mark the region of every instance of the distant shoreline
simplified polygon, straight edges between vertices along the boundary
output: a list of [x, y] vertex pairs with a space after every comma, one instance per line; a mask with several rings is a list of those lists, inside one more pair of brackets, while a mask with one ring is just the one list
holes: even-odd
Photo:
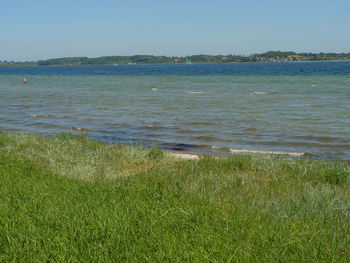
[[[350, 62], [350, 59], [345, 59], [343, 60], [330, 60], [308, 61], [292, 61], [270, 62], [263, 61], [247, 62], [213, 62], [195, 63], [190, 63], [193, 65], [218, 64], [247, 64], [245, 63], [252, 64], [264, 64], [262, 63], [269, 64], [291, 63], [311, 63], [332, 62]], [[49, 65], [27, 64], [15, 63], [17, 64], [0, 64], [0, 68], [3, 67], [68, 67], [89, 66], [116, 66], [112, 64], [92, 64], [84, 65], [76, 64], [70, 65], [66, 64], [60, 65], [61, 64]], [[117, 66], [125, 66], [146, 65], [186, 65], [186, 63], [138, 63], [134, 64], [121, 64]]]
[[264, 53], [247, 55], [236, 55], [232, 54], [222, 55], [207, 55], [203, 54], [183, 56], [165, 56], [143, 55], [121, 56], [105, 56], [89, 58], [90, 57], [65, 57], [55, 58], [33, 61], [26, 61], [24, 62], [0, 60], [0, 66], [28, 66], [43, 65], [41, 66], [60, 65], [70, 66], [77, 65], [111, 65], [115, 66], [122, 65], [131, 65], [164, 64], [197, 64], [220, 63], [240, 63], [245, 62], [254, 63], [269, 62], [273, 63], [288, 62], [313, 62], [336, 61], [350, 61], [350, 52], [348, 53], [298, 53], [291, 51], [269, 51]]

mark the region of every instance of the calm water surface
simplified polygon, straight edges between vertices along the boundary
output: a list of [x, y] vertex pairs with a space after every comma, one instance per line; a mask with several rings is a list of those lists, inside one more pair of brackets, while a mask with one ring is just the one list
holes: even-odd
[[[318, 158], [350, 160], [350, 62], [320, 62], [318, 63], [256, 63], [193, 65], [98, 66], [54, 67], [22, 67], [0, 68], [0, 129], [7, 131], [24, 131], [49, 135], [64, 132], [83, 132], [96, 139], [113, 143], [129, 143], [158, 144], [167, 149], [211, 153], [233, 153], [238, 150], [253, 151], [281, 152], [291, 154], [304, 154]], [[22, 83], [24, 76], [28, 81], [27, 85]]]

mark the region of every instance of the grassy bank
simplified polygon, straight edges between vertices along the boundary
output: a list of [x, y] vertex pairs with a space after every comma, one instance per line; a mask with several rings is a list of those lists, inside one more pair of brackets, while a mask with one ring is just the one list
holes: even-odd
[[345, 162], [331, 162], [312, 160], [254, 156], [235, 156], [224, 158], [202, 157], [198, 160], [182, 160], [166, 155], [157, 148], [147, 149], [137, 146], [116, 146], [99, 143], [80, 136], [64, 135], [48, 138], [25, 134], [0, 134], [0, 262], [18, 261], [25, 262], [61, 261], [82, 262], [164, 262], [346, 262], [350, 260], [350, 193], [349, 188], [350, 164]]

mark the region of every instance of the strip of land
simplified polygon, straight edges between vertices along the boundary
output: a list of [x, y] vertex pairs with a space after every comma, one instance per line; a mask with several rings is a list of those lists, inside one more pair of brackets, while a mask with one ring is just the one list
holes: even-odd
[[0, 133], [0, 262], [41, 262], [45, 261], [78, 262], [271, 262], [350, 262], [350, 216], [349, 212], [350, 194], [349, 188], [350, 162], [311, 160], [303, 158], [288, 159], [276, 156], [236, 155], [219, 158], [202, 155], [185, 159], [165, 153], [157, 147], [149, 148], [104, 144], [82, 136], [66, 134], [50, 137], [42, 137], [30, 134], [10, 134]]
[[269, 51], [264, 53], [247, 55], [235, 55], [231, 54], [223, 55], [206, 55], [176, 56], [161, 56], [145, 55], [123, 56], [106, 56], [94, 58], [82, 57], [72, 57], [56, 58], [34, 61], [21, 62], [9, 61], [0, 61], [0, 66], [54, 66], [95, 65], [123, 65], [146, 64], [174, 64], [207, 63], [227, 63], [250, 62], [296, 62], [319, 61], [350, 61], [350, 53], [298, 53], [291, 51], [284, 52], [282, 51]]

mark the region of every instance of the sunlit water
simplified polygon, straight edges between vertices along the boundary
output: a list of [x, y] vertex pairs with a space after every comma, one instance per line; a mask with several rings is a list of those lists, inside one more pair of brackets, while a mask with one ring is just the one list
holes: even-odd
[[[211, 153], [231, 153], [251, 151], [280, 152], [293, 155], [304, 155], [329, 159], [350, 159], [350, 62], [339, 62], [325, 63], [278, 63], [274, 64], [256, 63], [196, 65], [103, 66], [0, 68], [0, 129], [7, 131], [24, 131], [49, 135], [63, 132], [84, 133], [96, 139], [113, 143], [127, 143], [158, 144], [167, 149]], [[24, 76], [29, 81], [23, 85]]]

